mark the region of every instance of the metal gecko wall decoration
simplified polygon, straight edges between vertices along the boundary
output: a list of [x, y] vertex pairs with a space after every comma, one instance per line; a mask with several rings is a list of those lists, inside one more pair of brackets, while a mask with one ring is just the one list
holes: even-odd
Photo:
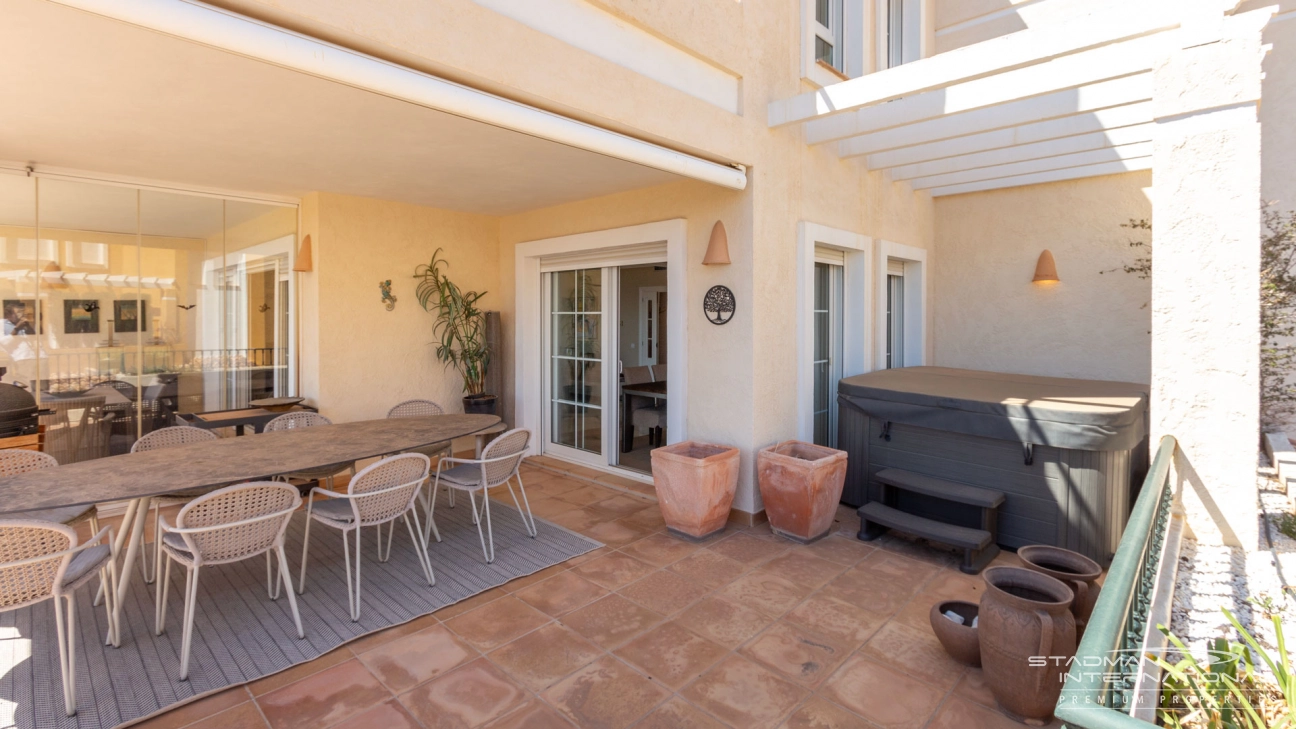
[[393, 311], [398, 298], [394, 296], [391, 291], [391, 279], [379, 282], [383, 302], [387, 311]]

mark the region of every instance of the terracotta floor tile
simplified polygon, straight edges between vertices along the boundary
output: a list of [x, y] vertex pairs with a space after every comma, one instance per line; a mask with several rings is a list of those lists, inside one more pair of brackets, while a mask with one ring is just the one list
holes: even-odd
[[572, 729], [572, 724], [552, 708], [537, 700], [532, 700], [505, 716], [489, 724], [489, 729]]
[[873, 729], [873, 725], [854, 714], [816, 694], [790, 716], [781, 729]]
[[623, 494], [619, 494], [590, 504], [589, 508], [606, 515], [609, 520], [615, 520], [631, 516], [647, 508], [656, 508], [656, 505], [644, 499]]
[[549, 578], [569, 569], [569, 564], [565, 562], [556, 564], [529, 575], [514, 579], [500, 586], [501, 589], [509, 593], [515, 593], [519, 590], [537, 583]]
[[712, 595], [704, 598], [677, 616], [676, 621], [698, 634], [731, 649], [735, 649], [771, 624], [775, 619], [758, 611], [735, 603], [717, 596]]
[[411, 634], [441, 623], [436, 613], [432, 613], [419, 617], [400, 625], [393, 626], [384, 630], [364, 636], [346, 645], [353, 653], [358, 654], [366, 651], [406, 635]]
[[441, 729], [479, 727], [506, 714], [528, 698], [528, 694], [499, 669], [484, 658], [480, 658], [398, 697], [401, 702], [417, 720], [429, 729]]
[[576, 557], [569, 559], [564, 564], [571, 568], [575, 567], [598, 558], [614, 551], [611, 547], [603, 546], [592, 550]]
[[930, 629], [920, 630], [892, 621], [880, 629], [865, 645], [861, 652], [880, 662], [884, 662], [912, 676], [946, 691], [952, 689], [964, 672], [964, 666], [951, 659]]
[[980, 668], [966, 668], [963, 676], [956, 685], [954, 693], [981, 705], [992, 708], [996, 707], [996, 701], [985, 680], [983, 672]]
[[750, 573], [729, 584], [721, 592], [722, 596], [740, 604], [754, 608], [773, 617], [780, 617], [798, 604], [811, 590], [807, 587], [792, 582], [776, 575], [762, 572], [758, 570]]
[[847, 537], [832, 535], [811, 544], [806, 544], [793, 548], [794, 551], [803, 552], [848, 567], [853, 567], [866, 557], [873, 553], [874, 547], [853, 537]]
[[747, 729], [759, 729], [763, 727], [776, 727], [808, 695], [808, 691], [779, 677], [771, 671], [743, 657], [731, 655], [680, 693], [683, 697], [732, 726]]
[[581, 607], [607, 594], [607, 590], [583, 578], [569, 570], [518, 591], [515, 596], [548, 615], [556, 617]]
[[585, 484], [554, 497], [555, 498], [583, 507], [616, 495], [616, 493], [608, 489], [590, 484]]
[[781, 554], [789, 548], [789, 543], [782, 541], [775, 541], [754, 536], [750, 532], [740, 531], [708, 547], [712, 551], [748, 565], [758, 564]]
[[853, 649], [846, 645], [787, 622], [779, 621], [741, 649], [741, 653], [775, 670], [784, 677], [811, 689], [833, 672], [850, 654]]
[[582, 508], [573, 504], [553, 498], [531, 498], [530, 503], [533, 516], [544, 519], [553, 520], [555, 516]]
[[446, 626], [481, 651], [491, 650], [549, 622], [549, 617], [513, 596], [507, 596], [444, 622]]
[[556, 623], [551, 623], [490, 653], [488, 657], [520, 684], [531, 691], [538, 692], [604, 654], [602, 650], [569, 629]]
[[256, 700], [273, 729], [327, 726], [357, 714], [390, 698], [391, 694], [359, 661], [353, 659], [261, 696]]
[[359, 660], [392, 691], [398, 693], [441, 675], [478, 656], [477, 652], [463, 642], [444, 626], [438, 625], [379, 646], [359, 655]]
[[712, 551], [708, 548], [699, 550], [669, 566], [669, 570], [712, 589], [720, 587], [738, 578], [749, 569], [747, 565]]
[[627, 477], [608, 473], [604, 473], [596, 477], [596, 482], [625, 489], [646, 485], [640, 482]]
[[619, 550], [636, 558], [659, 567], [664, 567], [685, 557], [696, 551], [701, 547], [669, 533], [662, 532], [653, 534], [623, 547]]
[[609, 590], [613, 590], [642, 578], [655, 571], [656, 567], [621, 552], [612, 552], [597, 559], [586, 562], [572, 570], [576, 573], [588, 580]]
[[581, 506], [571, 510], [562, 512], [551, 517], [545, 517], [550, 521], [570, 530], [581, 533], [595, 525], [604, 522], [603, 517], [595, 513], [590, 512]]
[[[928, 726], [931, 729], [1020, 729], [1026, 725], [1014, 720], [994, 709], [987, 708], [956, 696], [950, 698], [941, 708]], [[1060, 722], [1055, 719], [1048, 726], [1059, 726]]]
[[635, 729], [725, 729], [724, 725], [695, 707], [676, 696], [672, 698], [651, 713], [635, 726]]
[[620, 594], [650, 609], [668, 617], [682, 610], [706, 594], [706, 589], [674, 573], [660, 570], [619, 590]]
[[654, 532], [665, 529], [665, 522], [660, 512], [660, 508], [649, 508], [640, 511], [633, 515], [619, 520], [624, 523], [639, 527]]
[[870, 638], [888, 620], [885, 615], [877, 614], [836, 599], [820, 592], [808, 598], [789, 613], [785, 618], [788, 622], [805, 627], [814, 632], [841, 642], [851, 649], [857, 648]]
[[953, 569], [947, 569], [939, 572], [923, 586], [919, 596], [935, 598], [930, 602], [940, 600], [961, 600], [978, 603], [985, 590], [984, 580], [979, 576], [967, 575]]
[[461, 601], [442, 608], [433, 614], [443, 622], [500, 598], [508, 593], [497, 587], [490, 589]]
[[920, 729], [935, 712], [946, 693], [935, 687], [910, 677], [891, 667], [877, 663], [857, 653], [826, 681], [820, 691], [824, 697], [847, 708], [883, 729]]
[[864, 570], [898, 583], [918, 589], [940, 571], [940, 567], [896, 553], [888, 548], [882, 548], [873, 552], [857, 565], [857, 569]]
[[247, 702], [226, 710], [190, 725], [185, 729], [266, 729], [268, 725], [255, 704], [251, 702]]
[[891, 615], [907, 604], [921, 587], [921, 582], [898, 580], [888, 575], [865, 569], [863, 563], [850, 569], [827, 584], [820, 593], [878, 614]]
[[962, 553], [944, 545], [939, 545], [920, 539], [896, 532], [891, 532], [876, 540], [877, 545], [882, 549], [894, 554], [903, 555], [911, 559], [936, 567], [951, 567], [957, 564], [961, 557]]
[[579, 727], [604, 727], [608, 729], [623, 729], [642, 717], [670, 694], [667, 690], [610, 656], [605, 656], [542, 693], [545, 699]]
[[[332, 729], [420, 729], [419, 724], [398, 701], [392, 700], [377, 706], [334, 726]], [[224, 729], [234, 729], [232, 726]]]
[[544, 494], [546, 498], [555, 498], [561, 495], [588, 486], [584, 482], [578, 481], [564, 476], [552, 475], [552, 477], [541, 483], [539, 491]]
[[763, 563], [758, 569], [763, 572], [776, 575], [797, 584], [816, 590], [846, 570], [843, 565], [813, 556], [803, 552], [793, 551]]
[[641, 670], [652, 679], [676, 690], [699, 676], [728, 653], [728, 649], [701, 637], [673, 622], [667, 622], [647, 632], [618, 649], [615, 654]]
[[329, 652], [315, 659], [291, 667], [278, 673], [250, 682], [247, 686], [253, 696], [259, 696], [292, 683], [305, 677], [339, 664], [354, 657], [347, 644]]
[[244, 686], [230, 688], [179, 707], [136, 725], [144, 729], [178, 729], [204, 719], [224, 712], [242, 704], [250, 702], [252, 697]]
[[652, 533], [650, 529], [623, 521], [606, 521], [594, 524], [581, 531], [584, 535], [614, 548], [624, 546], [643, 538]]
[[560, 618], [562, 623], [584, 637], [605, 649], [613, 649], [662, 620], [663, 616], [618, 594], [611, 594]]

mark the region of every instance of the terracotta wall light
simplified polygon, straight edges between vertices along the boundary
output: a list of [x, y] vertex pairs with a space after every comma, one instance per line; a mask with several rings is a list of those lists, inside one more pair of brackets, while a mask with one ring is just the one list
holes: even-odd
[[731, 263], [728, 247], [727, 233], [722, 221], [717, 221], [713, 227], [705, 256], [703, 260], [703, 265], [727, 265]]
[[1055, 283], [1060, 282], [1057, 271], [1055, 260], [1050, 250], [1046, 249], [1040, 254], [1037, 264], [1033, 280], [1034, 283]]
[[309, 233], [303, 239], [299, 248], [292, 270], [296, 272], [309, 272], [313, 271], [312, 245]]

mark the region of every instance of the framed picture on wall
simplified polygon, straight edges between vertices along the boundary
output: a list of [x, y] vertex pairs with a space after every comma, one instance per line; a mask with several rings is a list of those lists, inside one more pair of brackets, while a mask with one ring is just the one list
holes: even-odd
[[114, 301], [114, 333], [123, 333], [142, 332], [147, 330], [147, 318], [141, 315], [141, 301], [134, 299]]
[[[4, 336], [18, 336], [33, 335], [37, 333], [34, 323], [36, 319], [36, 309], [35, 300], [3, 300]], [[43, 334], [43, 322], [40, 330]]]
[[66, 334], [98, 334], [100, 329], [99, 318], [99, 311], [100, 305], [98, 300], [81, 300], [65, 299], [64, 304], [64, 330]]

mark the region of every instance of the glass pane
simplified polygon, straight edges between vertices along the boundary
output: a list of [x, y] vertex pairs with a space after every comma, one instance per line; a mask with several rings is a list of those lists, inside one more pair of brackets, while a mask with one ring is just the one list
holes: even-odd
[[5, 302], [3, 329], [0, 333], [0, 365], [6, 372], [0, 376], [7, 383], [29, 388], [38, 380], [37, 349], [34, 333], [35, 310], [28, 311], [25, 302], [34, 302], [36, 298], [35, 264], [36, 258], [36, 178], [0, 173], [0, 298]]
[[128, 452], [141, 433], [140, 359], [145, 345], [155, 335], [154, 298], [143, 294], [138, 235], [139, 192], [133, 188], [38, 178], [40, 240], [34, 265], [40, 273], [40, 317], [41, 369], [38, 380], [42, 406], [54, 412], [47, 417], [46, 450], [63, 464]]
[[887, 354], [886, 359], [888, 368], [904, 366], [904, 277], [897, 275], [888, 275], [887, 298]]
[[815, 41], [815, 57], [817, 61], [821, 61], [831, 66], [836, 67], [834, 56], [834, 49], [833, 45], [821, 37], [816, 36]]
[[831, 10], [832, 0], [816, 0], [816, 21], [828, 29], [833, 27], [831, 15]]
[[218, 271], [216, 284], [223, 294], [222, 316], [224, 337], [221, 364], [225, 368], [224, 403], [225, 408], [246, 407], [251, 400], [288, 394], [289, 352], [289, 332], [280, 327], [289, 305], [287, 291], [296, 236], [296, 208], [227, 200], [225, 204], [225, 257], [223, 270]]
[[904, 0], [889, 0], [888, 11], [888, 28], [887, 32], [888, 50], [888, 59], [889, 67], [895, 67], [904, 64], [903, 34], [904, 26]]
[[603, 318], [601, 312], [601, 268], [551, 273], [550, 328], [551, 409], [552, 413], [551, 440], [556, 444], [598, 453], [602, 453], [601, 434], [602, 381], [603, 377], [601, 341]]

